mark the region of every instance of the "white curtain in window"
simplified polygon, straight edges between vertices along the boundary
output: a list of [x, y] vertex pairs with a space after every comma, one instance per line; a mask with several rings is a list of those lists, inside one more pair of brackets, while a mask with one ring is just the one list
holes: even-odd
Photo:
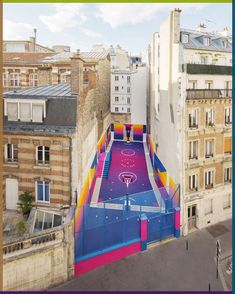
[[18, 119], [18, 107], [17, 103], [12, 103], [8, 102], [7, 105], [7, 110], [8, 120], [11, 121], [17, 121]]
[[43, 106], [41, 105], [33, 105], [32, 110], [33, 118], [33, 122], [42, 122], [43, 120]]
[[30, 121], [31, 119], [31, 107], [30, 103], [20, 103], [20, 117], [21, 121]]

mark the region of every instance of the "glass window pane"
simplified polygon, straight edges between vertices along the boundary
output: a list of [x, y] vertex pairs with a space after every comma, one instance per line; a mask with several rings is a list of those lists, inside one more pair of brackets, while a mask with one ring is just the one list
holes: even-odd
[[45, 213], [44, 223], [43, 228], [43, 230], [48, 229], [52, 227], [52, 220], [53, 214], [49, 213]]
[[43, 201], [43, 182], [42, 181], [38, 181], [37, 184], [37, 198], [39, 201]]
[[45, 201], [48, 201], [49, 203], [50, 199], [50, 195], [49, 192], [50, 194], [49, 189], [49, 182], [45, 182]]
[[60, 226], [62, 223], [62, 217], [60, 215], [56, 215], [55, 213], [54, 218], [54, 220], [53, 227]]
[[38, 161], [43, 161], [43, 155], [42, 146], [38, 146], [38, 152], [37, 150], [38, 157]]
[[42, 230], [43, 222], [44, 212], [40, 211], [37, 211], [36, 214], [36, 219], [34, 228], [34, 232], [40, 231]]

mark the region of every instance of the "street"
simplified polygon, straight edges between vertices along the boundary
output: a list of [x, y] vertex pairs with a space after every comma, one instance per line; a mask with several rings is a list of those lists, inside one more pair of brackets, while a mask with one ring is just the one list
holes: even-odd
[[[65, 284], [49, 290], [64, 291], [113, 291], [118, 290], [141, 291], [174, 291], [208, 291], [210, 286], [210, 291], [216, 291], [231, 290], [231, 265], [229, 269], [229, 257], [231, 260], [232, 244], [232, 220], [230, 220], [211, 226], [206, 229], [198, 230], [190, 234], [186, 237], [182, 237], [165, 243], [152, 245], [147, 251], [130, 256], [124, 259], [75, 278]], [[222, 249], [219, 268], [219, 280], [216, 279], [216, 239], [220, 240]], [[187, 248], [187, 239], [188, 241], [188, 251]]]

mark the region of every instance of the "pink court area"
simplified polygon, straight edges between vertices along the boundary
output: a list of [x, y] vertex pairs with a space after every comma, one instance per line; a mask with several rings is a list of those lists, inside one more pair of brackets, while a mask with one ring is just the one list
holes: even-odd
[[[129, 195], [152, 190], [152, 186], [149, 179], [145, 156], [143, 142], [130, 142], [130, 143], [123, 141], [114, 141], [112, 145], [112, 157], [109, 171], [107, 180], [106, 177], [102, 179], [101, 187], [99, 195], [99, 202], [109, 200], [123, 196], [127, 194]], [[129, 182], [128, 189], [126, 183], [126, 179], [130, 179]]]

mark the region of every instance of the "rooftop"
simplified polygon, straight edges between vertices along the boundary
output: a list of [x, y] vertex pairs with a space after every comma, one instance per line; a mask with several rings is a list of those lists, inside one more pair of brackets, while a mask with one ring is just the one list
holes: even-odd
[[[182, 43], [184, 48], [189, 49], [197, 49], [213, 51], [227, 52], [230, 53], [232, 52], [232, 38], [230, 37], [223, 36], [219, 34], [213, 33], [204, 32], [200, 32], [193, 30], [185, 29], [181, 29], [181, 32], [185, 32], [185, 33], [189, 34], [189, 38], [188, 43]], [[211, 41], [208, 46], [203, 43], [203, 37], [208, 37], [212, 40]], [[227, 39], [227, 47], [223, 47], [223, 41]]]
[[[70, 61], [70, 59], [73, 55], [75, 53], [71, 52], [62, 52], [60, 53], [51, 55], [44, 58], [43, 62], [55, 62]], [[81, 52], [80, 54], [81, 58], [85, 60], [89, 59], [93, 59], [95, 60], [100, 59], [104, 59], [107, 57], [108, 53], [108, 51], [103, 51], [101, 52]]]
[[23, 90], [12, 91], [4, 93], [4, 98], [17, 99], [46, 99], [46, 117], [42, 123], [29, 122], [17, 121], [9, 121], [5, 115], [4, 118], [3, 124], [4, 126], [4, 131], [15, 132], [25, 132], [43, 134], [41, 133], [60, 134], [69, 134], [74, 132], [76, 128], [77, 114], [77, 96], [71, 94], [71, 86], [67, 82], [62, 84], [43, 86], [34, 88], [22, 89]]
[[26, 52], [22, 53], [22, 52], [17, 53], [9, 52], [3, 52], [3, 62], [9, 64], [38, 64], [43, 62], [41, 61], [50, 56], [56, 55], [54, 54], [56, 53], [46, 53], [30, 52]]
[[26, 98], [26, 99], [31, 97], [33, 98], [37, 98], [50, 97], [50, 98], [54, 97], [58, 98], [59, 97], [77, 97], [71, 94], [71, 85], [68, 83], [61, 83], [59, 84], [42, 86], [29, 88], [26, 88], [18, 90], [9, 91], [4, 93], [4, 98], [19, 98], [23, 99]]

